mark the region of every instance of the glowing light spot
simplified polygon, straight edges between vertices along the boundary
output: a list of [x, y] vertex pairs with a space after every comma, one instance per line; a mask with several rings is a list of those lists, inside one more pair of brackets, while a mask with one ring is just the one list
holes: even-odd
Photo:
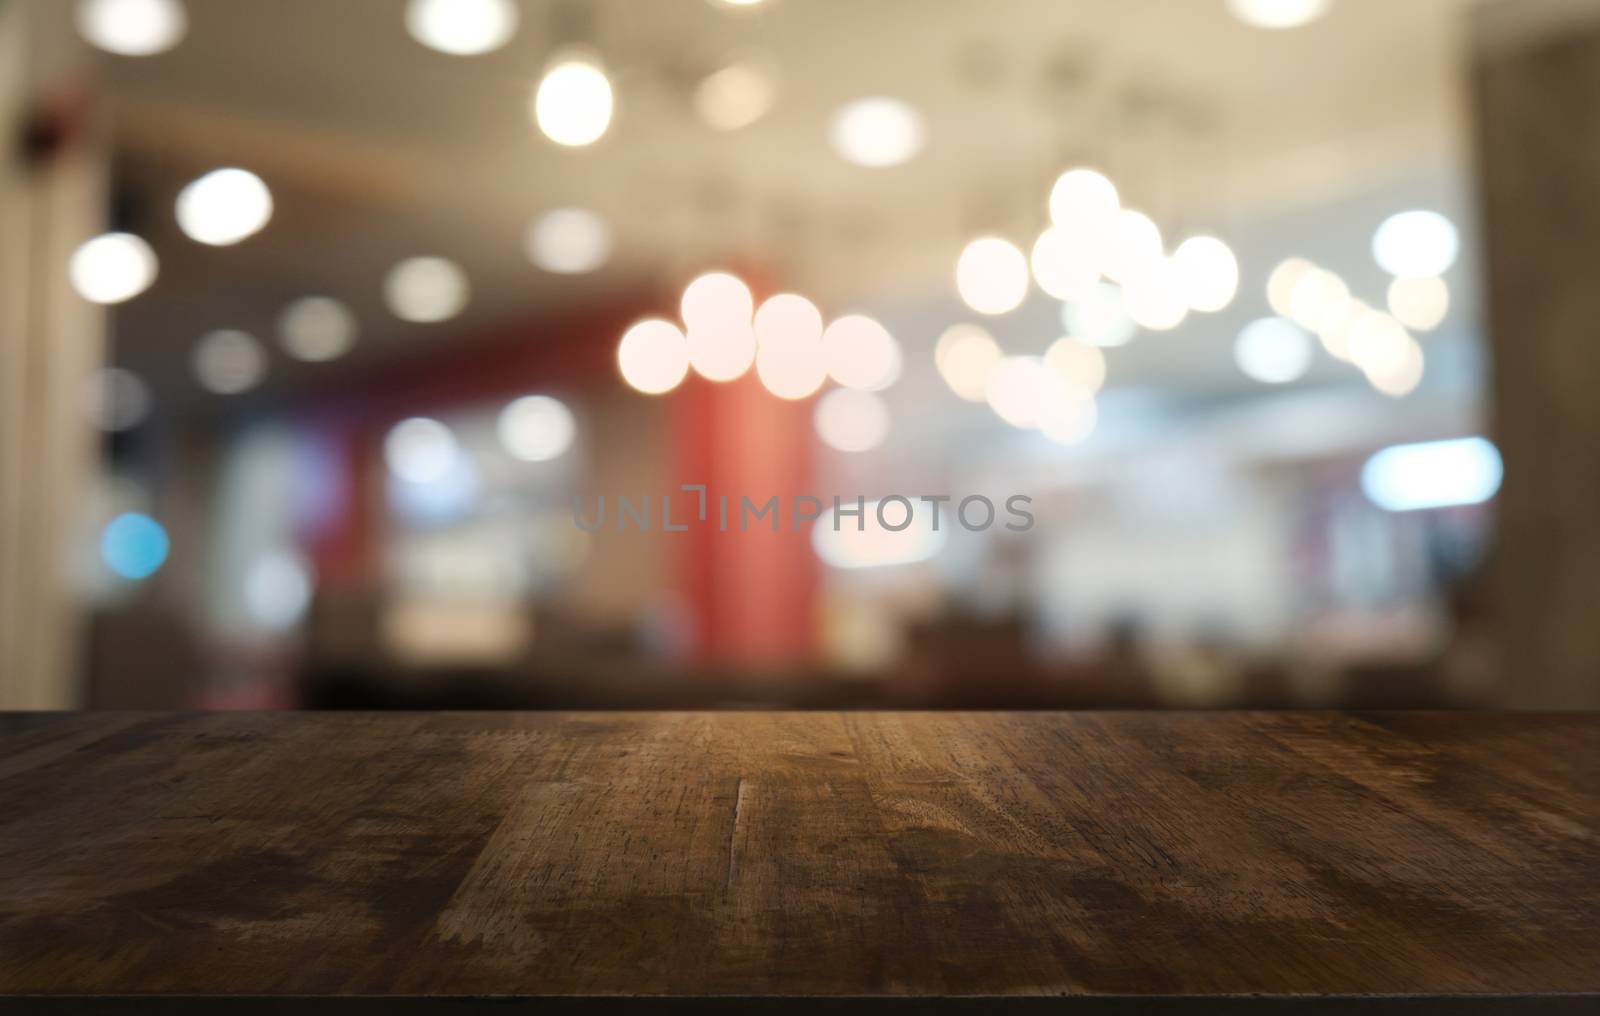
[[736, 277], [724, 272], [711, 272], [699, 276], [686, 287], [681, 304], [681, 314], [687, 329], [688, 354], [691, 366], [705, 378], [718, 382], [730, 381], [743, 375], [755, 360], [756, 340], [752, 322], [753, 298], [747, 286]]
[[1045, 366], [1070, 388], [1092, 394], [1100, 390], [1106, 378], [1107, 368], [1104, 354], [1100, 348], [1071, 337], [1064, 337], [1057, 340], [1047, 349], [1044, 359]]
[[155, 573], [167, 559], [170, 547], [168, 536], [163, 527], [149, 516], [137, 513], [124, 513], [111, 520], [102, 531], [100, 542], [101, 559], [114, 574], [129, 580], [141, 580]]
[[405, 20], [408, 31], [421, 44], [443, 53], [462, 56], [486, 53], [504, 46], [516, 32], [519, 19], [518, 8], [509, 0], [410, 0], [406, 9]]
[[997, 237], [985, 237], [974, 240], [965, 247], [958, 261], [956, 276], [958, 292], [965, 303], [975, 311], [988, 315], [1005, 314], [1019, 306], [1026, 296], [1029, 283], [1028, 261], [1016, 245]]
[[1429, 331], [1437, 327], [1444, 321], [1450, 306], [1449, 288], [1444, 280], [1436, 276], [1395, 278], [1387, 290], [1387, 303], [1390, 313], [1406, 327], [1419, 331]]
[[445, 477], [455, 466], [460, 453], [454, 434], [440, 421], [424, 417], [412, 417], [395, 425], [385, 437], [385, 460], [391, 473], [403, 481], [420, 485], [432, 483]]
[[497, 420], [497, 434], [503, 448], [513, 457], [526, 462], [545, 462], [559, 457], [571, 447], [576, 435], [576, 425], [573, 415], [564, 403], [550, 396], [531, 395], [515, 399], [502, 410]]
[[547, 212], [533, 222], [527, 231], [526, 246], [529, 259], [542, 270], [558, 274], [581, 274], [594, 271], [605, 263], [612, 251], [612, 234], [607, 222], [592, 211], [579, 208], [563, 208]]
[[1123, 306], [1129, 318], [1138, 325], [1153, 331], [1166, 331], [1175, 328], [1185, 320], [1189, 307], [1177, 268], [1168, 258], [1158, 256], [1155, 260], [1146, 262], [1122, 284], [1122, 295]]
[[1459, 236], [1455, 225], [1445, 216], [1433, 211], [1413, 210], [1392, 215], [1378, 227], [1373, 238], [1373, 255], [1378, 264], [1391, 275], [1414, 277], [1443, 275], [1455, 262], [1459, 252]]
[[1280, 30], [1300, 27], [1323, 17], [1332, 6], [1332, 0], [1227, 0], [1229, 10], [1239, 19], [1252, 26], [1272, 30]]
[[857, 165], [874, 168], [888, 167], [904, 163], [920, 151], [924, 138], [922, 118], [911, 106], [897, 99], [885, 97], [867, 97], [848, 103], [835, 113], [830, 126], [830, 140], [837, 153], [847, 161]]
[[1049, 199], [1049, 209], [1052, 222], [1071, 236], [1076, 228], [1108, 228], [1121, 208], [1117, 188], [1106, 176], [1092, 169], [1078, 168], [1063, 173], [1053, 185]]
[[984, 402], [989, 374], [1004, 356], [1001, 349], [987, 331], [975, 325], [959, 324], [948, 329], [939, 337], [935, 352], [935, 364], [941, 376], [954, 393], [964, 400], [975, 402]]
[[1034, 245], [1030, 260], [1034, 278], [1042, 289], [1051, 296], [1064, 300], [1078, 299], [1086, 296], [1100, 278], [1099, 265], [1102, 253], [1092, 244], [1077, 240], [1068, 231], [1058, 227], [1050, 227], [1043, 232]]
[[69, 279], [73, 287], [84, 299], [97, 304], [118, 304], [139, 295], [155, 280], [158, 268], [155, 254], [144, 240], [129, 233], [107, 233], [87, 241], [76, 250], [69, 261]]
[[596, 142], [608, 129], [613, 114], [613, 93], [610, 81], [596, 59], [587, 54], [572, 52], [553, 60], [535, 92], [534, 115], [540, 130], [551, 140], [563, 146], [580, 147]]
[[1279, 384], [1291, 382], [1303, 376], [1311, 365], [1315, 347], [1310, 336], [1293, 322], [1277, 317], [1258, 319], [1244, 328], [1236, 339], [1234, 350], [1235, 361], [1244, 374], [1254, 380], [1269, 384]]
[[1501, 457], [1494, 445], [1481, 436], [1392, 446], [1375, 453], [1364, 465], [1361, 478], [1362, 488], [1370, 500], [1380, 508], [1394, 512], [1483, 503], [1490, 499], [1499, 489], [1503, 474]]
[[262, 229], [272, 217], [273, 201], [269, 190], [260, 178], [246, 169], [224, 168], [209, 172], [185, 186], [176, 200], [176, 217], [181, 230], [193, 240], [207, 245], [224, 246], [238, 243]]
[[291, 356], [302, 361], [321, 362], [338, 358], [348, 352], [355, 342], [358, 326], [354, 313], [343, 303], [330, 297], [312, 296], [298, 299], [287, 306], [278, 319], [278, 332], [281, 346]]
[[466, 305], [470, 296], [470, 287], [465, 272], [453, 262], [440, 257], [415, 257], [400, 262], [389, 271], [384, 284], [384, 300], [395, 317], [414, 323], [436, 323], [457, 316]]
[[902, 366], [902, 355], [898, 344], [890, 333], [874, 319], [861, 315], [848, 315], [832, 321], [822, 335], [822, 349], [829, 376], [844, 387], [868, 390], [879, 390], [889, 387], [898, 379]]
[[813, 303], [795, 294], [780, 294], [765, 301], [756, 311], [754, 325], [757, 340], [756, 371], [763, 385], [773, 394], [781, 398], [793, 400], [807, 397], [819, 389], [827, 377], [827, 367], [822, 348], [822, 317]]
[[1393, 398], [1400, 398], [1411, 393], [1421, 381], [1425, 370], [1425, 359], [1420, 344], [1408, 337], [1403, 357], [1398, 363], [1387, 365], [1384, 369], [1365, 372], [1370, 384], [1379, 392]]
[[1387, 376], [1401, 369], [1409, 355], [1408, 348], [1412, 341], [1402, 325], [1387, 313], [1371, 310], [1354, 320], [1346, 334], [1345, 343], [1351, 361], [1369, 376]]
[[314, 584], [311, 566], [302, 556], [291, 550], [276, 550], [263, 555], [251, 564], [246, 574], [243, 593], [246, 609], [254, 621], [267, 630], [280, 632], [292, 629], [302, 620], [311, 602]]
[[1061, 321], [1068, 332], [1099, 347], [1114, 347], [1124, 345], [1134, 337], [1139, 327], [1128, 314], [1124, 306], [1121, 288], [1108, 282], [1101, 282], [1085, 297], [1063, 304]]
[[1086, 392], [1076, 388], [1065, 388], [1045, 404], [1039, 415], [1038, 426], [1046, 438], [1060, 445], [1069, 446], [1080, 444], [1091, 436], [1098, 423], [1098, 409], [1092, 396]]
[[[865, 502], [860, 520], [848, 515], [836, 515], [831, 507], [812, 525], [812, 543], [817, 556], [829, 566], [842, 569], [857, 569], [911, 565], [931, 559], [942, 550], [953, 521], [948, 506], [943, 513], [940, 528], [935, 531], [933, 512], [916, 510], [918, 503], [914, 501], [907, 525], [907, 510], [902, 503], [892, 500], [882, 506], [881, 519], [878, 501]], [[857, 505], [852, 501], [847, 507], [853, 512]]]
[[718, 131], [735, 131], [750, 125], [765, 116], [774, 104], [777, 91], [775, 75], [763, 64], [752, 61], [731, 63], [708, 76], [696, 88], [694, 99], [696, 112], [707, 125]]
[[77, 30], [87, 42], [102, 50], [122, 56], [139, 57], [154, 55], [173, 48], [181, 41], [187, 30], [187, 12], [178, 0], [80, 0], [76, 13]]
[[689, 371], [689, 352], [686, 337], [675, 325], [660, 319], [646, 319], [631, 326], [622, 338], [618, 348], [618, 365], [624, 381], [635, 390], [651, 395], [662, 394], [678, 386]]
[[199, 340], [193, 353], [192, 366], [200, 386], [213, 394], [227, 395], [238, 394], [257, 386], [265, 375], [267, 362], [265, 353], [260, 343], [250, 334], [238, 330], [224, 329], [208, 333]]
[[1226, 308], [1236, 296], [1239, 282], [1239, 268], [1237, 260], [1231, 249], [1221, 240], [1208, 236], [1196, 236], [1184, 240], [1174, 252], [1172, 259], [1184, 297], [1190, 309], [1202, 312], [1217, 312]]
[[833, 389], [817, 401], [814, 418], [817, 434], [824, 443], [837, 450], [849, 453], [863, 452], [878, 447], [887, 437], [890, 424], [888, 409], [880, 397], [870, 392], [850, 389]]
[[1030, 429], [1036, 427], [1050, 399], [1061, 392], [1058, 383], [1054, 382], [1042, 359], [1034, 356], [1010, 356], [1004, 358], [989, 372], [985, 392], [986, 400], [995, 413], [1005, 422], [1020, 429]]
[[1301, 274], [1291, 290], [1289, 298], [1289, 318], [1305, 329], [1318, 332], [1347, 316], [1352, 298], [1347, 284], [1334, 273], [1314, 267]]
[[1146, 214], [1130, 209], [1122, 209], [1114, 216], [1103, 254], [1101, 269], [1103, 274], [1113, 281], [1125, 283], [1142, 274], [1146, 274], [1150, 265], [1164, 261], [1163, 242], [1159, 228]]

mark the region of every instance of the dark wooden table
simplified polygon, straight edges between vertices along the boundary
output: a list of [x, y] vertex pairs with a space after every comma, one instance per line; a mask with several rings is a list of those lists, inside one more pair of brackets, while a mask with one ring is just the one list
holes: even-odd
[[649, 1011], [853, 1010], [867, 1004], [898, 1011], [1234, 1012], [1600, 1012], [1600, 717], [1591, 715], [1238, 713], [1186, 714], [623, 713], [331, 714], [15, 715], [0, 718], [0, 994], [0, 1007], [56, 1012], [220, 1010], [214, 995], [254, 997], [231, 1011], [499, 1011], [528, 995], [536, 1012], [559, 1012], [623, 995]]

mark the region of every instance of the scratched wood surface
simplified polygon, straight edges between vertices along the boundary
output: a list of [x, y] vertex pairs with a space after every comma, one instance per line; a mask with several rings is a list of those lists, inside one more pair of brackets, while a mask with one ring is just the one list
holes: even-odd
[[9, 716], [0, 720], [0, 993], [713, 995], [1590, 994], [1600, 987], [1600, 716], [1237, 714], [570, 713], [566, 714], [278, 714]]

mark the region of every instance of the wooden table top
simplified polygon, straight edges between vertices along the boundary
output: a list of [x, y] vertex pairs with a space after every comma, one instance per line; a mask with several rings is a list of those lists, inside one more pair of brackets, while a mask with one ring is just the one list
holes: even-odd
[[[0, 717], [0, 992], [7, 994], [1049, 997], [1065, 1009], [1108, 996], [1534, 996], [1538, 1011], [1595, 1012], [1600, 989], [1600, 715], [1201, 713], [1036, 713], [79, 714]], [[1491, 1010], [1521, 1013], [1529, 998], [1504, 999]]]

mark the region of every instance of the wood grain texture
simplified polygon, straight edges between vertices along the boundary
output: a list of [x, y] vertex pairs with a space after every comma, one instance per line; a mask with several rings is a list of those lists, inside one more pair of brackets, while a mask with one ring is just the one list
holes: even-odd
[[0, 717], [0, 991], [7, 994], [955, 996], [1504, 995], [1600, 993], [1600, 716], [1479, 714], [781, 713], [306, 714], [96, 715]]

